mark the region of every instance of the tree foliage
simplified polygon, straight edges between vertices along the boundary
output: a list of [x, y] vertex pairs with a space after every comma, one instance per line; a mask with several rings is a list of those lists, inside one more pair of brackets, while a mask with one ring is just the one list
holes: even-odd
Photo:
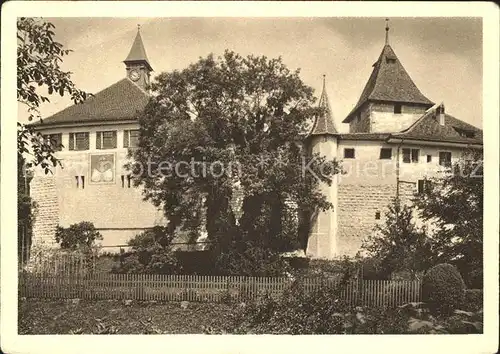
[[[237, 250], [237, 254], [249, 254], [248, 247], [256, 247], [277, 252], [300, 246], [305, 247], [307, 236], [289, 232], [289, 223], [299, 224], [295, 205], [312, 214], [317, 208], [326, 209], [332, 206], [317, 189], [318, 177], [306, 171], [303, 175], [307, 152], [301, 144], [302, 136], [308, 121], [321, 111], [312, 107], [314, 102], [313, 91], [300, 80], [298, 71], [292, 72], [278, 59], [250, 56], [244, 57], [227, 50], [223, 56], [216, 59], [211, 54], [181, 71], [160, 74], [151, 86], [153, 97], [140, 119], [141, 126], [139, 148], [135, 154], [137, 182], [145, 187], [145, 197], [156, 205], [161, 206], [168, 221], [168, 232], [172, 233], [179, 228], [189, 231], [195, 238], [203, 228], [222, 254]], [[325, 165], [324, 174], [318, 173], [320, 179], [328, 183], [332, 174], [338, 172], [338, 163], [314, 155], [312, 164], [307, 165], [310, 170], [318, 171], [318, 167]], [[239, 188], [242, 194], [241, 213], [237, 213], [234, 201]], [[139, 165], [145, 167], [142, 172], [137, 171]]]
[[[41, 119], [39, 108], [42, 103], [50, 101], [47, 96], [56, 93], [61, 96], [69, 95], [75, 104], [83, 102], [87, 97], [87, 93], [76, 88], [71, 79], [71, 72], [64, 71], [60, 66], [65, 55], [72, 51], [64, 48], [62, 44], [54, 40], [54, 24], [39, 19], [22, 17], [17, 20], [17, 101], [26, 106], [29, 114], [29, 120]], [[19, 155], [32, 154], [33, 161], [28, 161], [28, 167], [40, 165], [48, 174], [51, 165], [56, 166], [58, 162], [54, 154], [54, 146], [49, 141], [45, 141], [31, 126], [18, 122], [17, 137], [17, 150]], [[48, 95], [40, 93], [41, 89], [46, 89]]]
[[416, 198], [415, 203], [419, 210], [424, 221], [432, 223], [435, 230], [432, 236], [432, 240], [436, 258], [436, 263], [450, 263], [456, 266], [464, 277], [467, 284], [471, 287], [482, 288], [483, 250], [483, 192], [484, 184], [482, 168], [482, 153], [476, 152], [467, 152], [458, 162], [453, 165], [451, 170], [445, 175], [432, 179], [430, 187]]
[[120, 264], [111, 271], [117, 273], [162, 274], [175, 274], [180, 272], [179, 262], [171, 246], [172, 237], [166, 233], [164, 228], [160, 226], [156, 226], [150, 230], [147, 230], [139, 234], [127, 243], [132, 249], [127, 252], [122, 252], [118, 257]]
[[433, 311], [440, 313], [449, 313], [456, 309], [462, 308], [464, 304], [465, 294], [465, 284], [460, 274], [456, 268], [450, 264], [438, 264], [428, 270], [424, 276], [422, 286], [422, 300], [427, 303]]
[[[482, 154], [477, 152], [465, 152], [462, 158], [454, 164], [450, 170], [427, 181], [426, 188], [414, 198], [412, 206], [404, 205], [396, 199], [390, 206], [384, 224], [376, 226], [374, 233], [367, 238], [362, 248], [372, 257], [381, 272], [387, 276], [396, 271], [418, 272], [440, 263], [450, 263], [458, 268], [469, 287], [482, 288], [483, 232], [483, 193]], [[424, 224], [420, 227], [416, 227], [415, 219], [420, 219]]]
[[58, 226], [56, 230], [55, 237], [56, 242], [59, 243], [62, 249], [75, 250], [79, 249], [86, 250], [90, 249], [95, 245], [95, 241], [102, 240], [102, 236], [96, 229], [92, 222], [81, 222], [79, 223], [70, 225], [68, 228]]
[[[30, 121], [34, 119], [41, 119], [39, 108], [42, 103], [50, 101], [47, 95], [39, 92], [46, 89], [48, 95], [56, 93], [61, 96], [70, 95], [74, 103], [79, 103], [86, 99], [88, 94], [76, 88], [71, 79], [71, 72], [63, 71], [60, 66], [64, 56], [70, 53], [69, 49], [64, 49], [62, 45], [54, 40], [54, 25], [39, 19], [22, 17], [17, 19], [17, 101], [26, 106]], [[60, 164], [54, 153], [58, 147], [52, 142], [46, 139], [30, 125], [17, 122], [17, 149], [18, 205], [18, 237], [19, 249], [29, 248], [31, 240], [31, 228], [34, 218], [34, 204], [30, 197], [26, 183], [30, 177], [27, 171], [34, 166], [40, 166], [46, 174], [50, 172], [52, 168]]]
[[373, 262], [377, 272], [382, 277], [389, 278], [393, 272], [400, 271], [410, 272], [413, 278], [419, 273], [427, 269], [432, 263], [432, 245], [424, 230], [418, 228], [415, 224], [415, 218], [413, 208], [410, 206], [401, 202], [400, 198], [394, 198], [391, 204], [389, 204], [384, 224], [377, 224], [373, 233], [369, 235], [362, 245], [362, 250], [366, 251]]

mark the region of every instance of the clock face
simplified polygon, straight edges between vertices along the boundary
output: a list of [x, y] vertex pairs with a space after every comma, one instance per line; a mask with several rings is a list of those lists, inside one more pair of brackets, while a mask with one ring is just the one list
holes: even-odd
[[140, 78], [140, 73], [136, 70], [132, 70], [129, 75], [131, 80], [136, 81]]

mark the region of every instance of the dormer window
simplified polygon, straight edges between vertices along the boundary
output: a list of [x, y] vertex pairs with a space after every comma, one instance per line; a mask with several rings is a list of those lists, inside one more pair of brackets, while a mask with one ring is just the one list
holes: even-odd
[[475, 136], [475, 132], [471, 130], [462, 129], [454, 127], [455, 131], [462, 137], [467, 138], [474, 138]]
[[397, 114], [401, 114], [402, 112], [402, 105], [398, 103], [397, 102], [394, 106], [394, 113]]

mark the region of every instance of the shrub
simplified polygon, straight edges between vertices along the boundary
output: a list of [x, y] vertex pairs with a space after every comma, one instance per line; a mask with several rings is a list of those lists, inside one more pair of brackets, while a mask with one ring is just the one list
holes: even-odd
[[422, 291], [422, 299], [429, 304], [429, 307], [435, 312], [443, 314], [450, 313], [455, 309], [459, 309], [463, 305], [465, 294], [465, 284], [460, 274], [456, 268], [449, 264], [438, 264], [427, 271], [423, 278]]
[[112, 272], [117, 273], [135, 273], [158, 274], [176, 274], [180, 272], [180, 267], [175, 253], [171, 247], [171, 243], [173, 236], [168, 234], [164, 227], [158, 226], [141, 233], [129, 241], [128, 244], [131, 248], [131, 251], [123, 252], [118, 256], [120, 265], [113, 267]]
[[342, 315], [346, 310], [346, 306], [340, 299], [338, 288], [325, 286], [318, 290], [307, 293], [300, 281], [294, 281], [278, 298], [265, 294], [258, 299], [242, 306], [235, 306], [233, 311], [220, 323], [219, 328], [220, 333], [228, 333], [241, 334], [245, 333], [258, 334], [311, 334], [344, 333]]
[[66, 249], [74, 250], [79, 249], [88, 249], [92, 248], [95, 244], [95, 240], [102, 240], [102, 236], [95, 228], [93, 223], [84, 221], [77, 224], [71, 224], [68, 228], [64, 228], [60, 226], [57, 227], [55, 236], [56, 242], [60, 244], [61, 248]]
[[234, 247], [222, 252], [216, 256], [216, 260], [215, 265], [217, 274], [224, 275], [253, 276], [269, 277], [282, 276], [291, 270], [287, 260], [277, 252], [251, 242], [247, 242], [239, 247]]
[[482, 309], [483, 309], [483, 290], [481, 289], [466, 289], [463, 310], [468, 311], [478, 311]]

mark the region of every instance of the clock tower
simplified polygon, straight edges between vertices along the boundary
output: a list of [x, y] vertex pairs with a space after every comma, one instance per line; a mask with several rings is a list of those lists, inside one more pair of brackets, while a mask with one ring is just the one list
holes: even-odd
[[124, 61], [126, 68], [126, 74], [129, 79], [144, 90], [147, 91], [147, 87], [150, 83], [150, 74], [153, 70], [148, 60], [141, 36], [140, 31], [140, 26], [138, 26], [137, 34], [133, 43], [130, 51], [127, 57]]

